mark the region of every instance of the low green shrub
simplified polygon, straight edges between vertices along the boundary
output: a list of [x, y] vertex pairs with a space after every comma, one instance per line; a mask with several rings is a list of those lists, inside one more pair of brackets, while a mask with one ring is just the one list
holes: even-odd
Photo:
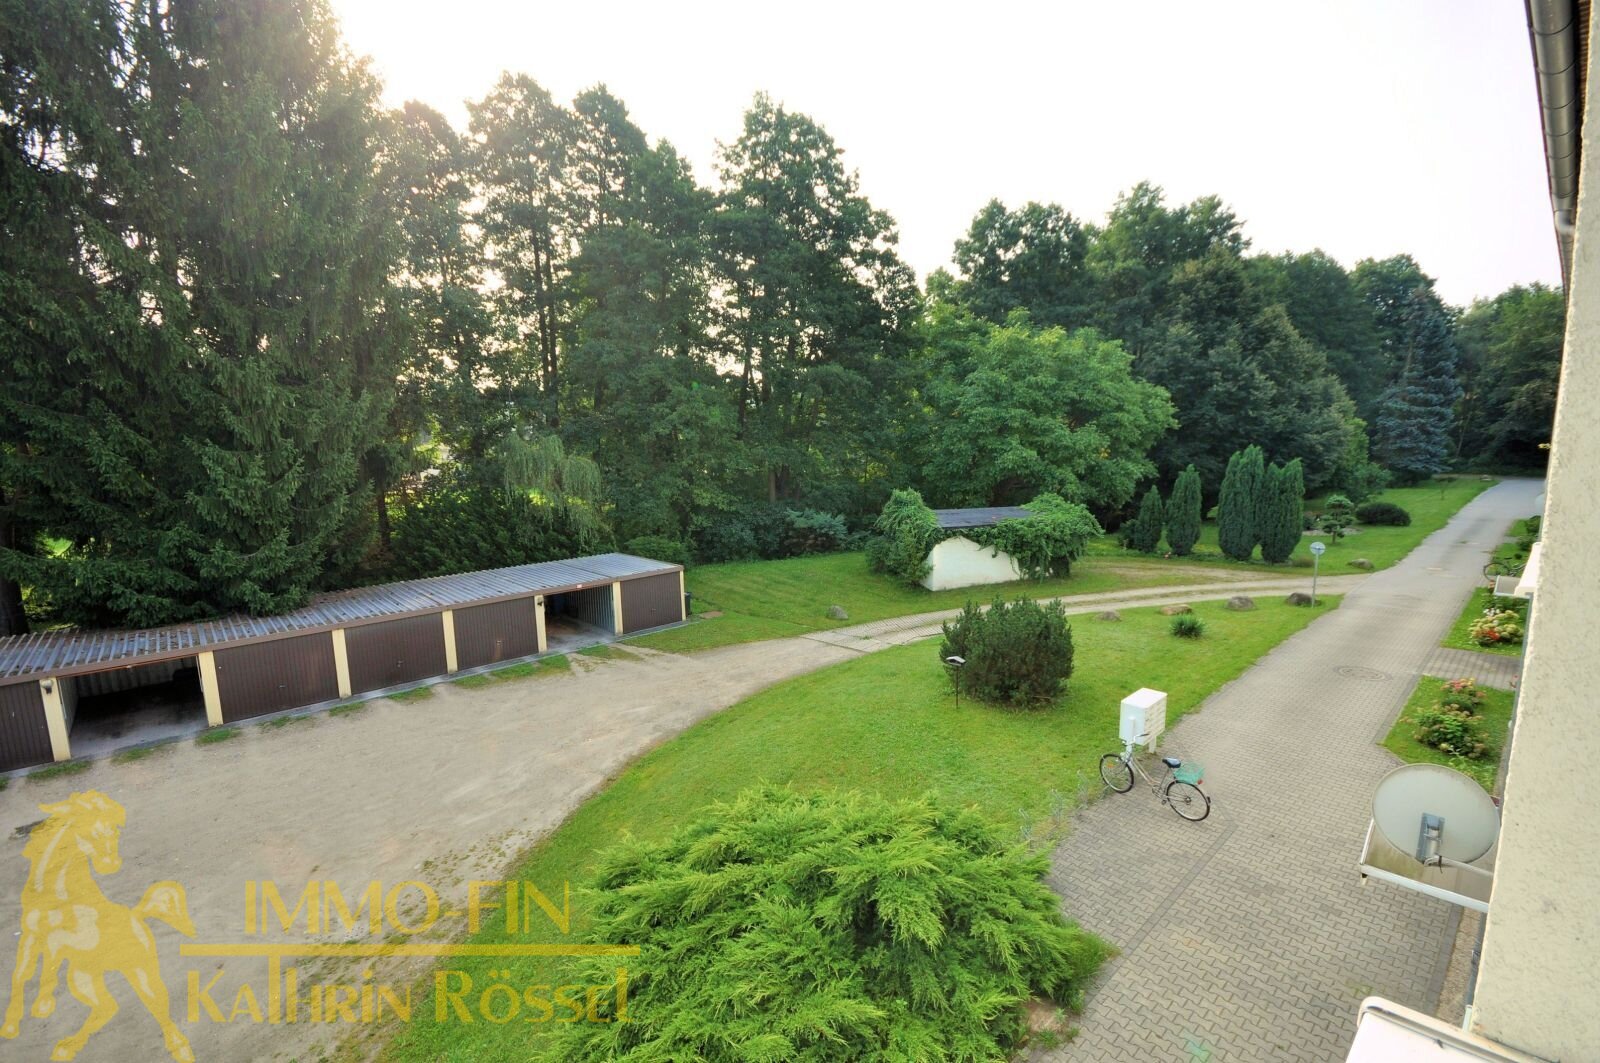
[[1416, 710], [1411, 717], [1417, 728], [1414, 737], [1423, 744], [1450, 755], [1472, 760], [1481, 758], [1488, 749], [1487, 741], [1480, 725], [1480, 719], [1477, 715], [1439, 705]]
[[[1066, 501], [1056, 494], [1046, 492], [1023, 506], [1034, 515], [1026, 519], [1007, 520], [986, 528], [964, 530], [962, 534], [983, 545], [1001, 550], [1013, 558], [1028, 578], [1038, 580], [1069, 575], [1072, 562], [1081, 557], [1089, 542], [1104, 533], [1102, 527], [1086, 507]], [[1158, 539], [1160, 530], [1158, 520], [1156, 530]]]
[[874, 524], [866, 552], [869, 568], [908, 585], [917, 585], [931, 571], [927, 555], [940, 539], [942, 533], [932, 509], [926, 506], [918, 492], [910, 489], [894, 490]]
[[627, 553], [671, 564], [687, 565], [689, 561], [689, 552], [687, 547], [679, 541], [660, 535], [642, 535], [629, 540], [625, 543], [623, 549]]
[[1417, 741], [1452, 756], [1472, 760], [1484, 757], [1489, 747], [1478, 712], [1487, 697], [1472, 678], [1442, 682], [1436, 704], [1414, 711], [1410, 718], [1417, 728], [1414, 736]]
[[843, 517], [836, 514], [807, 509], [803, 510], [787, 510], [785, 516], [787, 527], [783, 537], [784, 556], [797, 556], [838, 551], [844, 548], [851, 535]]
[[[602, 853], [583, 906], [594, 914], [584, 942], [638, 944], [652, 960], [648, 975], [627, 983], [628, 1021], [575, 1022], [561, 1026], [546, 1058], [563, 1062], [688, 1059], [710, 1062], [837, 1059], [980, 1060], [1010, 1058], [1026, 1038], [1025, 1003], [1036, 996], [1078, 1007], [1084, 986], [1110, 952], [1104, 942], [1062, 918], [1059, 899], [1042, 882], [1048, 860], [1005, 842], [980, 814], [929, 798], [894, 801], [875, 795], [801, 794], [764, 787], [714, 806], [663, 842], [627, 840]], [[580, 960], [568, 982], [606, 986], [618, 980], [614, 956]], [[615, 1016], [615, 994], [601, 993], [593, 1005], [606, 1020]]]
[[1181, 614], [1173, 618], [1170, 627], [1171, 634], [1177, 637], [1189, 639], [1198, 639], [1203, 636], [1205, 629], [1204, 621], [1200, 617], [1190, 614]]
[[965, 664], [949, 669], [955, 688], [974, 699], [998, 704], [1033, 705], [1045, 703], [1057, 696], [1072, 673], [1074, 652], [1070, 625], [1061, 602], [1053, 601], [1044, 605], [1023, 597], [1009, 603], [998, 597], [987, 611], [970, 601], [955, 620], [944, 624], [939, 656], [942, 663], [953, 657], [964, 658]]
[[1360, 505], [1355, 511], [1356, 519], [1360, 524], [1404, 527], [1411, 525], [1411, 515], [1402, 507], [1389, 502], [1376, 501]]
[[1469, 678], [1447, 681], [1442, 686], [1438, 703], [1443, 707], [1476, 715], [1487, 697], [1477, 685], [1475, 680]]
[[1523, 619], [1518, 612], [1491, 606], [1468, 626], [1468, 637], [1479, 645], [1518, 644], [1522, 642], [1525, 633]]
[[851, 539], [844, 517], [837, 514], [810, 509], [792, 509], [780, 503], [758, 503], [707, 518], [693, 533], [694, 556], [705, 563], [758, 559], [769, 560], [844, 549]]
[[1345, 535], [1355, 518], [1354, 507], [1349, 498], [1342, 495], [1332, 495], [1326, 500], [1319, 524], [1319, 528], [1336, 542]]

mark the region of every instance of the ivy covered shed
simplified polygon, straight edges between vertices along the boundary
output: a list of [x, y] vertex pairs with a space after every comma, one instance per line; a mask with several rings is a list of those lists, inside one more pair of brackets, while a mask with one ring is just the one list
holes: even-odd
[[940, 529], [946, 535], [928, 553], [928, 571], [920, 583], [930, 591], [977, 585], [1011, 582], [1025, 578], [1023, 567], [1009, 554], [997, 547], [983, 545], [961, 533], [967, 530], [986, 529], [1006, 521], [1032, 518], [1034, 514], [1024, 507], [982, 507], [961, 509], [937, 509], [933, 511]]

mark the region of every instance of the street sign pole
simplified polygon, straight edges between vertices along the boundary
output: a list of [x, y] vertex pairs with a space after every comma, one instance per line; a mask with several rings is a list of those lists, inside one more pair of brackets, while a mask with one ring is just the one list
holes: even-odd
[[1313, 541], [1309, 548], [1313, 558], [1313, 581], [1311, 593], [1311, 604], [1316, 606], [1316, 589], [1319, 570], [1320, 557], [1326, 551], [1326, 545], [1320, 541]]

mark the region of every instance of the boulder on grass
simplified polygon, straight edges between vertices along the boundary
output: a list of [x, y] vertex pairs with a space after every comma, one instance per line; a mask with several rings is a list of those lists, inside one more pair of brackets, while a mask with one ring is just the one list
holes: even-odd
[[1253, 599], [1248, 596], [1238, 595], [1229, 598], [1226, 603], [1225, 608], [1230, 611], [1248, 611], [1256, 609]]
[[836, 604], [828, 606], [827, 615], [830, 619], [837, 620], [848, 620], [848, 612], [841, 606]]
[[1364, 558], [1356, 558], [1348, 561], [1347, 564], [1351, 567], [1365, 571], [1372, 571], [1374, 567], [1373, 563], [1369, 560]]
[[1102, 621], [1113, 622], [1120, 622], [1122, 619], [1119, 612], [1113, 610], [1109, 610], [1097, 614], [1097, 619]]
[[1193, 613], [1192, 606], [1185, 604], [1164, 606], [1160, 610], [1161, 614], [1167, 616], [1173, 616]]
[[1292, 592], [1286, 598], [1286, 602], [1291, 605], [1298, 606], [1308, 606], [1312, 604], [1312, 600], [1309, 594], [1301, 592]]

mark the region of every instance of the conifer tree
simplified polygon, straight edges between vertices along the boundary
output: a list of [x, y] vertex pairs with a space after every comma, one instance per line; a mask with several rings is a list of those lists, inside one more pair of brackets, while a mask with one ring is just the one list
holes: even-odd
[[1218, 527], [1219, 545], [1225, 556], [1237, 560], [1249, 560], [1259, 539], [1258, 526], [1260, 486], [1264, 478], [1264, 458], [1260, 447], [1253, 445], [1231, 456], [1222, 484], [1218, 507]]
[[1274, 463], [1268, 470], [1263, 482], [1262, 496], [1265, 501], [1262, 508], [1261, 553], [1264, 560], [1274, 563], [1286, 563], [1301, 538], [1303, 482], [1303, 475], [1299, 458], [1284, 466]]
[[7, 44], [0, 84], [0, 169], [19, 184], [0, 207], [0, 244], [9, 247], [0, 317], [0, 358], [9, 368], [0, 396], [0, 482], [18, 510], [12, 518], [68, 543], [49, 555], [0, 546], [0, 570], [49, 602], [60, 619], [89, 624], [157, 624], [226, 611], [271, 612], [299, 603], [320, 578], [362, 549], [370, 515], [359, 466], [392, 401], [395, 375], [385, 299], [399, 253], [393, 213], [374, 164], [382, 126], [376, 82], [339, 44], [336, 22], [321, 0], [275, 0], [269, 3], [45, 5], [35, 31]]
[[1159, 544], [1163, 530], [1164, 514], [1162, 502], [1158, 488], [1153, 484], [1144, 496], [1136, 517], [1130, 524], [1126, 540], [1129, 547], [1147, 553], [1153, 553]]
[[1456, 372], [1458, 357], [1449, 316], [1431, 294], [1418, 291], [1408, 298], [1403, 311], [1404, 359], [1397, 381], [1381, 396], [1374, 428], [1376, 449], [1381, 462], [1406, 482], [1413, 482], [1446, 470], [1455, 405], [1461, 391]]
[[1168, 545], [1172, 553], [1178, 556], [1188, 556], [1200, 537], [1202, 516], [1202, 487], [1199, 475], [1192, 463], [1178, 476], [1168, 500], [1166, 510], [1166, 536]]

